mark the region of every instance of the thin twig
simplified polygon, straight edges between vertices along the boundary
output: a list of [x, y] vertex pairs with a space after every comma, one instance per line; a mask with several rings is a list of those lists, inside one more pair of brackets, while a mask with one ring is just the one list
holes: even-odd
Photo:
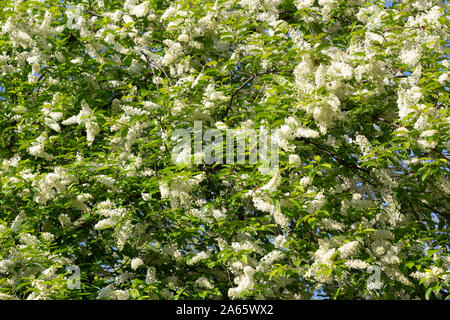
[[144, 53], [142, 51], [142, 55], [145, 57], [146, 61], [152, 69], [153, 71], [153, 67], [152, 64], [154, 64], [156, 68], [158, 68], [166, 77], [168, 81], [170, 86], [172, 86], [172, 85], [171, 81], [169, 77], [162, 67], [161, 67], [155, 62], [151, 61], [149, 57]]
[[393, 123], [390, 121], [383, 118], [378, 117], [378, 120], [382, 122], [386, 123], [396, 128], [400, 128], [402, 127], [398, 125], [394, 123]]
[[374, 185], [372, 181], [368, 180], [357, 171], [359, 171], [363, 172], [369, 176], [373, 180], [377, 181], [370, 173], [370, 171], [357, 165], [358, 164], [348, 162], [330, 151], [321, 146], [321, 145], [314, 142], [306, 138], [301, 137], [296, 139], [297, 140], [305, 141], [309, 144], [313, 145], [318, 149], [333, 158], [339, 163], [345, 167], [349, 168], [350, 169], [356, 169], [355, 173], [362, 179], [372, 185]]

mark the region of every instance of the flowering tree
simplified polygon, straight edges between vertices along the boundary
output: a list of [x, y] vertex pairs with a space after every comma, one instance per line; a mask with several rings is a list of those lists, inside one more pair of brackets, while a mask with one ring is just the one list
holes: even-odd
[[[308, 299], [319, 296], [340, 299], [445, 299], [448, 295], [449, 158], [448, 17], [443, 1], [419, 0], [386, 1], [338, 0], [194, 0], [102, 1], [16, 0], [3, 2], [0, 14], [0, 160], [0, 299]], [[202, 152], [182, 153], [174, 161], [172, 133], [179, 128], [191, 132], [196, 121], [206, 129], [273, 130], [270, 139], [279, 146], [279, 162], [268, 174], [259, 160], [255, 163], [188, 161], [202, 156]]]

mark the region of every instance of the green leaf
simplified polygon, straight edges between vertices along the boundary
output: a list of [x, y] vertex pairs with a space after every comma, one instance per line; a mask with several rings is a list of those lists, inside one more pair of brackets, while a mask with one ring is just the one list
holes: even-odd
[[425, 299], [428, 300], [430, 299], [430, 295], [433, 290], [433, 288], [429, 287], [431, 288], [428, 288], [425, 294]]

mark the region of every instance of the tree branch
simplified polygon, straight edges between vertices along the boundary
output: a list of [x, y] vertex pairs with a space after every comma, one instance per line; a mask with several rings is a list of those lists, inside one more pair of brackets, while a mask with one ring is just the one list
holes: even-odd
[[[390, 121], [383, 118], [378, 117], [377, 119], [389, 125], [398, 129], [402, 127], [396, 124]], [[450, 158], [438, 150], [436, 149], [431, 149], [434, 151], [440, 155], [440, 156], [444, 158], [448, 161], [450, 161]]]
[[228, 113], [231, 108], [235, 95], [241, 90], [251, 81], [257, 77], [257, 76], [267, 74], [274, 73], [277, 71], [273, 70], [272, 71], [268, 71], [264, 72], [256, 73], [252, 75], [243, 83], [236, 89], [233, 91], [228, 102], [226, 110], [225, 109], [224, 119], [227, 117]]

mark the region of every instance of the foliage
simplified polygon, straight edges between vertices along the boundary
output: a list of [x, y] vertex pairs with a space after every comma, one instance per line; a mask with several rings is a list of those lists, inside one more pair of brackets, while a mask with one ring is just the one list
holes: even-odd
[[[18, 0], [1, 2], [0, 21], [0, 134], [0, 299], [309, 299], [321, 296], [338, 299], [444, 299], [448, 297], [448, 271], [449, 169], [448, 14], [442, 1], [283, 0], [197, 0], [97, 1]], [[209, 164], [176, 165], [170, 157], [175, 143], [170, 136], [176, 128], [190, 128], [200, 119], [204, 128], [260, 129], [267, 127], [277, 131], [272, 137], [280, 145], [279, 168], [269, 176], [261, 172], [259, 164]], [[71, 290], [66, 283], [70, 264], [81, 269], [81, 288]], [[372, 267], [380, 268], [380, 282], [370, 282]]]

